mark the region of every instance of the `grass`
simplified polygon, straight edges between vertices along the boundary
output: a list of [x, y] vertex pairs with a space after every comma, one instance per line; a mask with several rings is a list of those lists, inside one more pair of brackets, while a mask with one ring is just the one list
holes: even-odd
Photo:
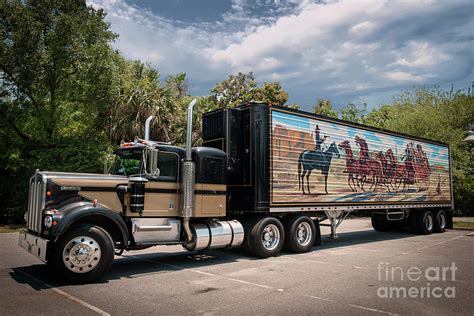
[[19, 231], [25, 226], [23, 225], [13, 224], [9, 225], [5, 225], [1, 224], [0, 227], [0, 233], [10, 233]]
[[455, 221], [453, 221], [453, 224], [454, 228], [470, 228], [474, 229], [474, 222]]

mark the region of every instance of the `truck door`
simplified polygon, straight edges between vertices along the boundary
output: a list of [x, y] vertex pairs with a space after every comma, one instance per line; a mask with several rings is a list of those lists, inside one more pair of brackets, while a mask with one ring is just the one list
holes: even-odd
[[178, 197], [179, 189], [179, 158], [178, 154], [171, 152], [166, 152], [160, 151], [158, 154], [158, 167], [160, 171], [159, 177], [155, 178], [149, 178], [148, 182], [145, 186], [145, 199], [143, 216], [164, 216], [168, 217], [173, 216], [178, 216], [179, 212], [179, 201]]

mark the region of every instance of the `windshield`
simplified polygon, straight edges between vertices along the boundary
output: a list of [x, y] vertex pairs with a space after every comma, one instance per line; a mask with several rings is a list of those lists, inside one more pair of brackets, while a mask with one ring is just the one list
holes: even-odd
[[134, 149], [122, 149], [115, 152], [117, 158], [116, 158], [112, 172], [112, 174], [119, 175], [132, 175], [141, 173], [142, 161], [142, 156], [143, 150], [135, 148]]

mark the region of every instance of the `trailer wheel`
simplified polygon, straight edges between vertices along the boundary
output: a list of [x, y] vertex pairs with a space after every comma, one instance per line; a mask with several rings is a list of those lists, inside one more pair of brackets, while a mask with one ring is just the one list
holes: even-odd
[[373, 226], [374, 230], [384, 232], [389, 231], [391, 227], [390, 223], [386, 218], [377, 216], [376, 214], [371, 214], [371, 218], [372, 228]]
[[100, 227], [93, 225], [80, 225], [73, 228], [60, 238], [55, 248], [52, 257], [54, 261], [54, 267], [56, 267], [64, 278], [76, 283], [87, 283], [96, 281], [109, 271], [114, 257], [114, 245], [113, 240], [109, 233]]
[[283, 246], [285, 238], [285, 234], [283, 226], [277, 218], [271, 217], [265, 217], [253, 222], [253, 221], [248, 224], [254, 224], [249, 231], [247, 242], [249, 249], [252, 254], [262, 258], [266, 258], [277, 255], [281, 250]]
[[419, 213], [414, 210], [411, 210], [408, 219], [410, 227], [415, 234], [418, 234], [417, 219]]
[[435, 222], [435, 218], [432, 212], [428, 210], [424, 210], [419, 213], [416, 220], [417, 228], [417, 232], [420, 234], [427, 235], [432, 233], [434, 229]]
[[445, 211], [443, 210], [441, 210], [437, 212], [435, 217], [434, 228], [433, 227], [434, 232], [439, 233], [441, 233], [445, 231], [446, 230], [447, 220], [447, 216]]
[[316, 229], [313, 221], [307, 216], [298, 216], [291, 217], [286, 224], [285, 229], [286, 236], [285, 241], [285, 249], [289, 250], [296, 253], [300, 253], [309, 252], [312, 248], [314, 244], [316, 236]]

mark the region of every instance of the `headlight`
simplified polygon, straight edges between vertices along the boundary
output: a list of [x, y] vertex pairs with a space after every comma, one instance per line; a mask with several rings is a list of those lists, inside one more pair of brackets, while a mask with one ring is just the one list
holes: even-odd
[[24, 220], [27, 224], [28, 221], [28, 211], [24, 213]]
[[52, 227], [53, 220], [52, 216], [48, 215], [46, 216], [45, 216], [44, 220], [44, 224], [45, 228], [49, 229], [50, 228]]

